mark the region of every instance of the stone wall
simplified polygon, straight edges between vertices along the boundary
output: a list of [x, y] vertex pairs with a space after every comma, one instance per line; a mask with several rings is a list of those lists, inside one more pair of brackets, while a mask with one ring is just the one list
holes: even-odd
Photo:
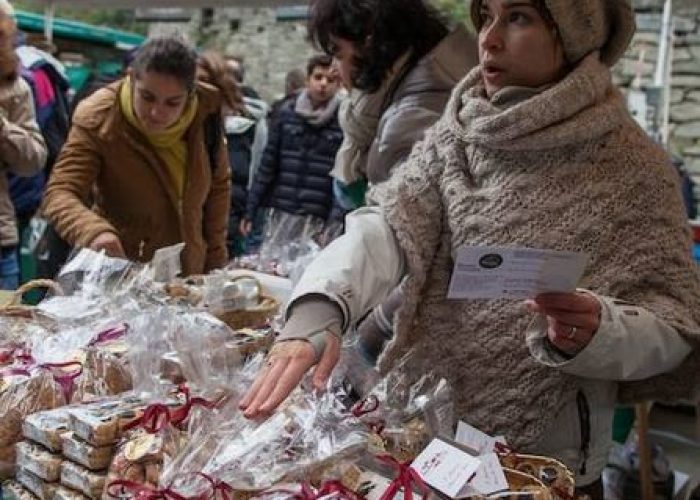
[[246, 75], [246, 83], [256, 89], [265, 100], [272, 101], [283, 94], [285, 76], [288, 71], [295, 68], [305, 69], [307, 60], [316, 53], [307, 41], [306, 21], [302, 19], [287, 20], [278, 18], [279, 10], [272, 8], [217, 8], [207, 21], [202, 19], [204, 12], [200, 10], [196, 11], [188, 24], [171, 23], [155, 24], [151, 26], [150, 33], [182, 32], [203, 48], [214, 49], [228, 55], [241, 56], [245, 59]]
[[[672, 151], [685, 159], [686, 165], [700, 187], [700, 5], [691, 6], [694, 2], [675, 2], [674, 13], [674, 46], [672, 68], [672, 78], [670, 118], [670, 139]], [[637, 32], [629, 50], [622, 61], [614, 70], [616, 80], [622, 87], [629, 87], [638, 71], [642, 74], [642, 86], [652, 84], [657, 61], [662, 15], [663, 0], [638, 0], [634, 3], [637, 10]], [[640, 65], [639, 56], [643, 50], [644, 58]]]

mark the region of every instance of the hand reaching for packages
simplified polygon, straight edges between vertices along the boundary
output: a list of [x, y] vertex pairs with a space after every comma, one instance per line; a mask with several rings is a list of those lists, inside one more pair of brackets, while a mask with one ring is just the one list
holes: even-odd
[[576, 292], [572, 293], [561, 293], [541, 294], [534, 299], [525, 302], [526, 306], [533, 312], [537, 312], [546, 316], [548, 323], [548, 330], [547, 335], [550, 342], [559, 350], [569, 355], [576, 355], [586, 347], [592, 340], [600, 325], [602, 307], [596, 296], [583, 292]]
[[117, 235], [111, 232], [103, 232], [93, 239], [89, 246], [90, 249], [98, 252], [104, 250], [107, 255], [111, 257], [122, 258], [126, 258], [126, 255], [121, 243]]
[[339, 361], [341, 345], [340, 339], [328, 331], [325, 335], [325, 345], [319, 361], [316, 364], [316, 353], [311, 343], [304, 340], [296, 340], [280, 341], [275, 344], [269, 354], [266, 362], [256, 378], [253, 384], [241, 401], [240, 407], [245, 417], [251, 419], [269, 416], [288, 396], [299, 384], [307, 372], [315, 365], [312, 379], [314, 388], [318, 390], [323, 390], [334, 368]]

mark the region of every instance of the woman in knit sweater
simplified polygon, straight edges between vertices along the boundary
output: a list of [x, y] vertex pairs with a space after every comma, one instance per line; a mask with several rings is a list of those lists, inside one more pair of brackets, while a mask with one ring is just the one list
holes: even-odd
[[[249, 418], [271, 413], [314, 364], [313, 384], [321, 388], [339, 358], [340, 335], [386, 295], [406, 275], [405, 302], [395, 315], [395, 334], [378, 361], [382, 372], [393, 367], [406, 351], [414, 350], [454, 385], [457, 417], [493, 435], [503, 434], [517, 450], [556, 456], [576, 472], [577, 484], [595, 498], [602, 498], [600, 478], [610, 444], [613, 409], [620, 400], [697, 398], [700, 363], [700, 280], [689, 252], [690, 240], [677, 179], [664, 152], [652, 143], [630, 117], [620, 92], [613, 86], [609, 69], [623, 53], [634, 31], [634, 19], [629, 0], [475, 0], [471, 13], [479, 32], [480, 64], [456, 88], [442, 118], [389, 181], [371, 192], [378, 206], [361, 210], [349, 218], [347, 234], [329, 246], [309, 268], [291, 298], [287, 323], [265, 369], [240, 404]], [[448, 300], [447, 291], [456, 253], [464, 245], [523, 247], [583, 252], [590, 257], [578, 292], [542, 295], [524, 303], [512, 300]]]

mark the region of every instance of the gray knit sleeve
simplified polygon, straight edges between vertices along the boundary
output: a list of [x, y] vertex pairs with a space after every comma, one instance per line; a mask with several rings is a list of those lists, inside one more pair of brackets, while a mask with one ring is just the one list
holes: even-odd
[[341, 311], [337, 305], [323, 295], [307, 295], [295, 302], [288, 314], [288, 319], [279, 336], [278, 341], [302, 340], [310, 342], [314, 348], [318, 360], [325, 347], [325, 334], [329, 332], [340, 337], [342, 330], [343, 316]]

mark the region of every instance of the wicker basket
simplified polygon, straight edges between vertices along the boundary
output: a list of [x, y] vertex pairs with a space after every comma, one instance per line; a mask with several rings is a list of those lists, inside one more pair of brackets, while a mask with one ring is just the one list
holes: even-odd
[[33, 290], [46, 288], [58, 295], [65, 295], [59, 284], [52, 280], [44, 279], [36, 279], [28, 282], [22, 285], [13, 292], [9, 300], [3, 304], [0, 304], [0, 314], [7, 315], [11, 315], [15, 312], [19, 313], [25, 311], [32, 311], [35, 306], [26, 305], [22, 304], [22, 299], [25, 294]]
[[256, 284], [258, 289], [259, 303], [253, 308], [238, 310], [220, 310], [212, 309], [212, 314], [233, 329], [252, 328], [263, 326], [269, 322], [278, 312], [280, 304], [278, 300], [273, 297], [263, 293], [261, 284], [255, 277], [247, 275], [243, 275], [232, 278], [231, 282], [243, 279], [248, 279], [253, 280]]
[[510, 491], [513, 492], [513, 498], [521, 500], [551, 500], [554, 498], [549, 489], [544, 483], [535, 477], [517, 470], [511, 469], [504, 467], [504, 474], [508, 483]]
[[513, 453], [507, 453], [500, 456], [500, 461], [504, 468], [514, 470], [533, 477], [540, 481], [548, 488], [551, 493], [551, 498], [558, 500], [566, 500], [574, 498], [575, 484], [575, 479], [573, 474], [564, 464], [554, 459], [546, 457], [531, 455], [524, 455]]
[[227, 340], [226, 347], [236, 354], [244, 358], [255, 354], [262, 351], [266, 351], [270, 349], [274, 343], [275, 337], [274, 331], [270, 328], [266, 333], [248, 332], [246, 328], [236, 330], [233, 337]]

